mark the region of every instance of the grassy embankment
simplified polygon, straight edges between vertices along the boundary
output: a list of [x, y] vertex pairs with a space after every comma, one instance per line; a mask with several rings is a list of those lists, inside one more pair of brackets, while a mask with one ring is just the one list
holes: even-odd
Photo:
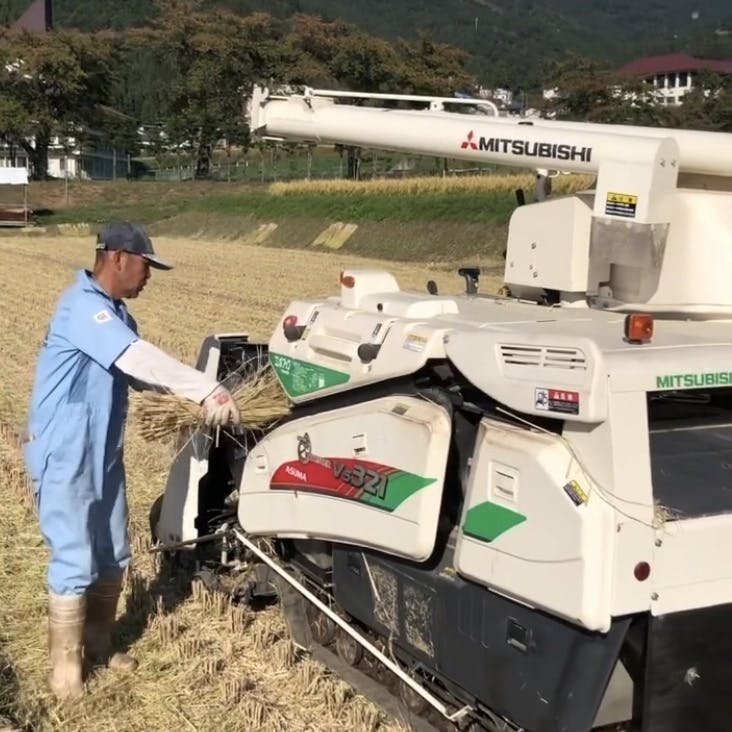
[[[516, 204], [515, 191], [521, 187], [532, 200], [533, 180], [532, 174], [442, 178], [386, 179], [359, 182], [338, 180], [282, 182], [262, 185], [237, 183], [155, 182], [73, 183], [67, 199], [62, 182], [33, 184], [30, 199], [42, 227], [73, 223], [99, 224], [112, 218], [133, 218], [149, 226], [153, 234], [186, 236], [203, 239], [229, 239], [278, 247], [297, 248], [308, 247], [330, 225], [340, 221], [357, 227], [344, 246], [347, 253], [405, 260], [456, 260], [467, 256], [496, 257], [504, 249], [508, 219]], [[564, 176], [554, 187], [559, 193], [586, 187], [588, 179], [580, 176]], [[261, 237], [262, 227], [271, 227], [266, 237]]]

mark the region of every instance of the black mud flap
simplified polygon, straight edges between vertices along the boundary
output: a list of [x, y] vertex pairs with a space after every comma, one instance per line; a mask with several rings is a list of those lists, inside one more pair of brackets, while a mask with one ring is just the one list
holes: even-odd
[[645, 677], [642, 698], [642, 732], [729, 732], [732, 728], [732, 645], [732, 603], [649, 618], [648, 624]]

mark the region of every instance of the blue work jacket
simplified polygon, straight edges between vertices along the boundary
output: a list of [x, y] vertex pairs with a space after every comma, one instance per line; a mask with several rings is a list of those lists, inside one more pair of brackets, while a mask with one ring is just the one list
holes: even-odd
[[70, 484], [80, 481], [100, 495], [105, 482], [123, 482], [122, 441], [128, 406], [128, 379], [114, 365], [115, 361], [138, 336], [136, 323], [122, 301], [111, 298], [86, 270], [77, 272], [75, 281], [60, 297], [38, 357], [28, 423], [29, 440], [25, 446], [25, 458], [36, 493], [42, 489], [44, 475], [49, 459], [53, 454], [55, 467], [60, 462], [63, 469], [55, 472], [54, 482], [66, 473]]

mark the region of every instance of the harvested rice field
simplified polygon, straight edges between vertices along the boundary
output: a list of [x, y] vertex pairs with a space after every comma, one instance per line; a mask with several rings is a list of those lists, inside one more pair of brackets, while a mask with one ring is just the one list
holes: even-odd
[[[93, 239], [0, 237], [0, 301], [3, 317], [0, 344], [0, 730], [105, 730], [124, 732], [165, 730], [360, 731], [409, 730], [407, 721], [390, 718], [311, 659], [297, 657], [277, 607], [256, 611], [234, 606], [178, 572], [157, 570], [149, 549], [148, 510], [161, 492], [173, 452], [171, 441], [151, 442], [142, 438], [140, 421], [133, 408], [127, 430], [126, 455], [133, 563], [119, 607], [118, 638], [141, 663], [135, 675], [118, 675], [103, 669], [89, 679], [87, 696], [80, 702], [60, 706], [50, 695], [46, 681], [46, 553], [29, 498], [17, 439], [24, 427], [36, 356], [57, 297], [79, 268], [92, 264]], [[195, 362], [201, 340], [212, 332], [248, 332], [253, 340], [266, 340], [288, 301], [295, 297], [336, 294], [339, 271], [346, 265], [389, 268], [403, 288], [424, 289], [426, 280], [435, 279], [442, 293], [460, 292], [464, 286], [454, 267], [387, 263], [337, 255], [244, 246], [233, 242], [157, 238], [155, 245], [161, 256], [177, 266], [171, 273], [155, 272], [144, 293], [129, 305], [145, 338], [187, 362]], [[483, 291], [495, 291], [500, 283], [485, 276], [480, 280]]]

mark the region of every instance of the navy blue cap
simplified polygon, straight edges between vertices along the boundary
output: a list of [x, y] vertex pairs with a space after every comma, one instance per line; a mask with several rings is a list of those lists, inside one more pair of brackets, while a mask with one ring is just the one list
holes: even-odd
[[145, 231], [137, 224], [127, 221], [109, 223], [97, 236], [96, 250], [120, 250], [142, 255], [155, 269], [169, 270], [173, 267], [156, 256], [151, 240]]

